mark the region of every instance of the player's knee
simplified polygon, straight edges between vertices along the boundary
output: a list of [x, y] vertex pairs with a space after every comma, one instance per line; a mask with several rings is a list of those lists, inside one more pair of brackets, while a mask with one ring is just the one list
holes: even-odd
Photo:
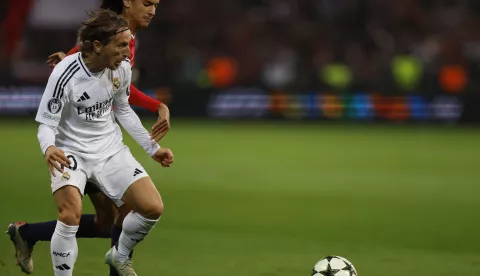
[[58, 219], [62, 222], [67, 225], [79, 225], [80, 221], [81, 213], [81, 206], [75, 206], [77, 205], [70, 202], [64, 202], [59, 204], [58, 204], [57, 208], [58, 212]]
[[160, 200], [153, 202], [145, 206], [143, 211], [141, 212], [144, 217], [150, 219], [159, 219], [163, 213], [164, 210], [164, 206], [162, 201]]

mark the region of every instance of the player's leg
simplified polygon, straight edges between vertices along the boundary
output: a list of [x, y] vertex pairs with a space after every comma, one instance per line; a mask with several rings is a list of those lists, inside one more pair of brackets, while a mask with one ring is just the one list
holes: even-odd
[[[95, 186], [94, 187], [90, 187], [88, 191], [86, 191], [89, 195], [90, 199], [96, 210], [95, 223], [97, 231], [104, 233], [108, 232], [108, 234], [111, 239], [111, 245], [112, 247], [117, 244], [122, 230], [122, 224], [124, 216], [121, 215], [117, 207], [110, 198], [109, 198], [103, 193]], [[118, 271], [114, 268], [110, 267], [109, 276], [119, 276]], [[114, 220], [118, 224], [116, 225], [114, 224]], [[133, 257], [131, 253], [130, 258]], [[122, 205], [123, 209], [126, 208]]]
[[145, 172], [144, 168], [137, 162], [128, 149], [125, 149], [106, 161], [103, 167], [98, 166], [94, 168], [99, 171], [101, 187], [104, 191], [116, 204], [120, 206], [124, 203], [132, 208], [134, 211], [128, 213], [123, 222], [122, 227], [122, 232], [117, 246], [113, 247], [107, 254], [106, 258], [109, 265], [116, 268], [120, 275], [136, 275], [131, 266], [129, 255], [132, 250], [150, 231], [155, 226], [163, 211], [163, 204], [160, 196], [152, 181]]
[[[9, 225], [6, 232], [15, 246], [17, 261], [23, 272], [30, 274], [33, 272], [33, 263], [32, 254], [35, 244], [39, 241], [50, 241], [57, 225], [57, 220], [52, 220], [44, 222], [34, 223], [16, 222]], [[110, 233], [114, 218], [117, 213], [116, 208], [111, 200], [107, 197], [92, 183], [87, 183], [84, 193], [88, 194], [95, 208], [97, 215], [91, 214], [85, 214], [81, 216], [78, 231], [76, 235], [77, 238], [110, 238]]]
[[126, 216], [123, 222], [123, 230], [119, 240], [117, 250], [119, 258], [126, 259], [131, 250], [145, 237], [156, 224], [163, 212], [163, 203], [160, 195], [153, 183], [151, 179], [147, 176], [136, 181], [130, 185], [121, 200], [126, 204], [132, 207], [133, 210]]
[[[115, 218], [114, 223], [111, 230], [111, 247], [116, 246], [118, 243], [120, 236], [122, 232], [122, 227], [124, 218], [130, 213], [131, 209], [131, 208], [124, 204], [119, 209], [118, 207], [118, 212]], [[110, 266], [110, 272], [109, 276], [120, 276], [115, 268]], [[132, 250], [129, 255], [130, 261], [133, 257], [133, 254], [134, 250]]]
[[78, 255], [78, 248], [76, 239], [76, 235], [80, 221], [82, 202], [82, 196], [77, 187], [71, 186], [65, 186], [55, 191], [54, 196], [58, 214], [58, 220], [51, 242], [51, 253], [55, 276], [72, 276], [75, 263]]
[[50, 249], [55, 276], [72, 276], [75, 263], [78, 253], [78, 248], [76, 238], [76, 234], [78, 230], [80, 221], [82, 206], [82, 200], [87, 178], [89, 174], [89, 167], [78, 157], [71, 155], [73, 163], [70, 168], [64, 168], [63, 175], [57, 173], [56, 177], [52, 177], [52, 190], [57, 209], [58, 219], [56, 227], [51, 240]]
[[[96, 215], [92, 214], [84, 214], [81, 216], [79, 228], [77, 234], [77, 238], [110, 238], [110, 229], [113, 223], [113, 219], [116, 215], [116, 206], [113, 211], [112, 208], [113, 202], [106, 196], [92, 183], [87, 183], [85, 189], [85, 194], [88, 194], [96, 211]], [[27, 247], [33, 250], [34, 245], [39, 241], [50, 241], [58, 220], [52, 220], [44, 222], [34, 223], [16, 222], [9, 225], [8, 233], [18, 231], [18, 236], [25, 242]]]
[[110, 266], [115, 268], [121, 276], [126, 275], [135, 275], [129, 257], [129, 255], [136, 245], [144, 239], [157, 223], [163, 212], [163, 203], [159, 194], [150, 178], [147, 176], [133, 182], [123, 196], [122, 201], [126, 204], [132, 206], [133, 210], [125, 217], [121, 234], [117, 246], [111, 248], [106, 256], [107, 262]]
[[[80, 225], [79, 233], [81, 232], [83, 237], [88, 237], [97, 238], [95, 237], [110, 238], [111, 236], [111, 229], [113, 225], [114, 220], [117, 215], [118, 211], [112, 200], [103, 193], [101, 191], [95, 184], [91, 183], [87, 183], [86, 189], [86, 193], [89, 197], [95, 209], [95, 215], [90, 215], [89, 219], [89, 223], [83, 225], [85, 230], [83, 232], [82, 231], [82, 225]], [[80, 237], [77, 233], [77, 238]]]

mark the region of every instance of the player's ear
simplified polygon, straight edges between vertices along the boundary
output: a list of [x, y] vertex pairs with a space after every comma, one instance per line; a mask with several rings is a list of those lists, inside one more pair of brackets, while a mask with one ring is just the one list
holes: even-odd
[[123, 0], [123, 4], [126, 8], [130, 8], [131, 6], [131, 0]]
[[93, 50], [96, 54], [100, 54], [101, 50], [102, 50], [103, 46], [101, 42], [97, 40], [96, 39], [93, 43]]

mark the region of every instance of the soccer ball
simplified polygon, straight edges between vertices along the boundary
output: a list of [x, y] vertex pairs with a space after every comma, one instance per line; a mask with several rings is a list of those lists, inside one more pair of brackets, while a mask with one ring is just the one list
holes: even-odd
[[312, 276], [359, 276], [355, 269], [351, 262], [344, 258], [339, 256], [329, 256], [322, 259], [316, 263], [314, 267], [312, 272]]

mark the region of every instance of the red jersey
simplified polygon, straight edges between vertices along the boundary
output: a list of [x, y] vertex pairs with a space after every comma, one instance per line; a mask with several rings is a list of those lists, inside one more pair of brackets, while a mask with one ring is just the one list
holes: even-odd
[[[141, 107], [149, 110], [156, 113], [161, 104], [161, 102], [148, 96], [139, 90], [133, 85], [131, 83], [130, 88], [130, 92], [129, 103], [132, 105]], [[129, 44], [130, 53], [130, 57], [129, 57], [132, 68], [134, 66], [134, 62], [136, 46], [135, 38], [133, 36]], [[66, 54], [69, 55], [79, 52], [79, 45], [77, 45]]]

